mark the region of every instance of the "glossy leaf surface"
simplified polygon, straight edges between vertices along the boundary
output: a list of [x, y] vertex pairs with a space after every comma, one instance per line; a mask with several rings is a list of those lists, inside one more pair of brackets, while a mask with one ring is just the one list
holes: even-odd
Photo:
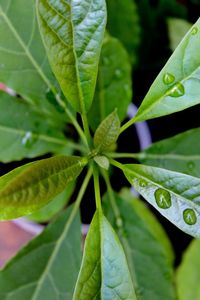
[[106, 21], [106, 9], [105, 0], [77, 0], [65, 1], [37, 0], [38, 19], [43, 39], [52, 69], [59, 83], [66, 98], [77, 111], [88, 111], [92, 103], [95, 88], [100, 52], [104, 34]]
[[44, 115], [35, 111], [33, 107], [22, 100], [11, 96], [3, 92], [0, 92], [0, 139], [1, 143], [0, 152], [0, 162], [9, 162], [15, 160], [19, 160], [23, 158], [32, 158], [50, 152], [58, 152], [67, 145], [67, 141], [61, 131], [63, 128], [53, 120], [46, 119]]
[[144, 164], [160, 167], [168, 169], [179, 172], [185, 173], [196, 177], [200, 177], [200, 138], [199, 140], [200, 132], [200, 128], [196, 128], [177, 135], [171, 138], [166, 139], [151, 145], [148, 149], [144, 150], [139, 156], [139, 160]]
[[92, 221], [86, 240], [84, 254], [82, 264], [77, 283], [73, 300], [90, 300], [94, 299], [103, 300], [117, 300], [121, 299], [128, 300], [132, 300], [136, 299], [125, 255], [118, 239], [114, 231], [109, 223], [102, 213], [97, 211]]
[[170, 41], [170, 47], [173, 52], [181, 41], [185, 34], [191, 29], [192, 25], [192, 24], [187, 21], [183, 19], [175, 18], [169, 18], [167, 21], [168, 29], [168, 33]]
[[185, 232], [195, 237], [200, 237], [200, 201], [200, 179], [198, 178], [183, 174], [158, 168], [141, 165], [124, 165], [123, 168], [124, 173], [128, 180], [142, 196], [164, 216], [176, 226]]
[[72, 209], [71, 208], [66, 211], [57, 219], [55, 223], [49, 225], [44, 231], [44, 232], [33, 240], [18, 253], [6, 266], [0, 273], [0, 299], [3, 300], [55, 300], [72, 299], [72, 296], [81, 261], [81, 243], [80, 220], [78, 216], [74, 218], [70, 218]]
[[132, 0], [107, 0], [108, 18], [108, 22], [107, 27], [110, 33], [114, 36], [118, 38], [123, 43], [127, 50], [129, 54], [131, 60], [134, 65], [137, 61], [137, 50], [140, 40], [140, 24], [139, 15], [136, 3], [136, 1]]
[[117, 140], [119, 134], [120, 126], [120, 121], [118, 115], [116, 111], [114, 111], [105, 118], [98, 127], [94, 135], [94, 145], [98, 150], [99, 152], [109, 150], [109, 149]]
[[68, 183], [76, 179], [87, 162], [84, 158], [78, 157], [57, 156], [54, 157], [34, 162], [28, 164], [17, 168], [10, 172], [0, 178], [0, 210], [1, 208], [0, 219], [2, 220], [16, 218], [20, 216], [29, 214], [45, 205], [58, 194], [63, 191]]
[[106, 35], [103, 43], [99, 66], [99, 70], [98, 74], [96, 91], [93, 103], [89, 113], [89, 122], [93, 130], [95, 130], [102, 120], [116, 108], [118, 109], [118, 114], [121, 121], [125, 118], [127, 113], [128, 107], [132, 99], [132, 88], [131, 71], [131, 67], [128, 56], [125, 50], [120, 42], [116, 39]]
[[196, 239], [191, 242], [191, 243], [187, 249], [183, 256], [182, 262], [177, 271], [176, 277], [177, 289], [178, 299], [181, 300], [188, 300], [192, 299], [196, 300], [200, 299], [200, 289], [199, 285], [200, 269], [200, 255], [199, 257], [200, 249], [200, 239]]
[[200, 64], [199, 52], [200, 44], [200, 19], [199, 19], [184, 38], [175, 51], [152, 85], [141, 105], [135, 117], [135, 121], [141, 121], [165, 115], [179, 111], [200, 103], [200, 86], [199, 82], [200, 78], [199, 74]]
[[[126, 192], [126, 195], [120, 196], [116, 194], [114, 195], [118, 211], [118, 216], [115, 215], [114, 210], [108, 195], [104, 199], [104, 206], [106, 214], [108, 218], [118, 235], [123, 246], [131, 273], [138, 299], [143, 300], [147, 300], [174, 299], [173, 280], [173, 262], [171, 254], [172, 250], [168, 239], [164, 231], [159, 223], [147, 207], [144, 206], [138, 199], [134, 199], [130, 192]], [[157, 283], [159, 277], [159, 285]]]

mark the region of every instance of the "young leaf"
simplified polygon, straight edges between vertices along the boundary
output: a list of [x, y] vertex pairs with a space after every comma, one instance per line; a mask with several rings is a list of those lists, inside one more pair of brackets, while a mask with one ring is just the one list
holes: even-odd
[[102, 168], [106, 169], [107, 171], [109, 168], [109, 161], [107, 157], [106, 156], [98, 155], [94, 157], [94, 161]]
[[[116, 216], [108, 194], [104, 198], [104, 206], [107, 217], [118, 234], [126, 255], [128, 264], [135, 287], [137, 297], [141, 300], [147, 300], [152, 299], [156, 300], [165, 299], [172, 300], [174, 299], [173, 278], [173, 270], [172, 249], [169, 241], [164, 231], [159, 223], [147, 207], [146, 207], [137, 199], [133, 199], [130, 193], [126, 192], [126, 198], [114, 194], [115, 199], [118, 210], [118, 216]], [[159, 277], [159, 285], [157, 283]]]
[[160, 212], [164, 216], [176, 226], [185, 232], [195, 237], [200, 237], [200, 207], [199, 203], [200, 199], [200, 179], [184, 174], [148, 166], [131, 164], [123, 166], [123, 171], [128, 180], [142, 196]]
[[26, 0], [17, 0], [13, 1], [1, 0], [0, 4], [0, 82], [4, 83], [30, 102], [37, 105], [44, 111], [51, 111], [51, 117], [59, 117], [59, 115], [52, 105], [48, 103], [46, 95], [55, 81], [48, 63], [45, 51], [40, 36], [36, 19], [35, 8], [35, 0], [29, 0], [28, 5]]
[[95, 87], [99, 60], [100, 52], [104, 34], [106, 21], [106, 9], [105, 0], [93, 0], [65, 1], [59, 0], [55, 1], [45, 0], [37, 0], [37, 4], [38, 18], [41, 32], [52, 69], [61, 86], [63, 92], [67, 99], [75, 109], [80, 112], [88, 111], [92, 103]]
[[199, 19], [184, 38], [175, 51], [152, 85], [140, 107], [135, 117], [135, 121], [141, 121], [165, 115], [179, 111], [200, 103], [200, 86], [199, 82], [200, 78], [199, 76], [200, 60], [199, 56], [200, 40], [199, 36], [200, 34], [200, 19]]
[[185, 173], [196, 177], [200, 177], [200, 138], [199, 140], [200, 132], [200, 128], [194, 128], [196, 129], [189, 130], [183, 133], [177, 135], [171, 138], [166, 139], [153, 144], [147, 149], [142, 152], [141, 153], [138, 158], [141, 163], [149, 165], [160, 167], [168, 169], [179, 172]]
[[11, 96], [3, 92], [0, 92], [0, 139], [1, 143], [0, 152], [0, 162], [9, 162], [15, 160], [19, 160], [23, 158], [32, 158], [50, 152], [57, 152], [69, 144], [61, 132], [63, 128], [53, 120], [44, 118], [45, 116], [41, 113], [35, 112], [33, 106], [29, 105], [22, 100]]
[[28, 164], [17, 168], [0, 178], [0, 219], [2, 220], [16, 218], [20, 216], [29, 214], [45, 205], [58, 194], [63, 191], [68, 183], [76, 179], [81, 172], [83, 168], [87, 163], [86, 158], [77, 157], [58, 156], [34, 162]]
[[179, 300], [188, 300], [192, 299], [196, 300], [200, 299], [199, 276], [200, 278], [200, 255], [199, 257], [200, 249], [200, 240], [198, 239], [194, 239], [191, 243], [188, 248], [184, 254], [182, 262], [177, 271], [176, 281], [177, 285], [177, 289], [178, 297]]
[[119, 299], [134, 300], [136, 298], [128, 267], [124, 252], [118, 239], [114, 231], [108, 221], [102, 214], [101, 212], [97, 211], [92, 221], [86, 241], [85, 246], [82, 264], [75, 290], [73, 300], [80, 300], [78, 299], [86, 300], [99, 299], [104, 300]]
[[118, 114], [121, 121], [125, 118], [127, 113], [128, 107], [132, 99], [131, 67], [128, 56], [125, 50], [120, 42], [116, 39], [111, 37], [107, 34], [104, 40], [100, 59], [96, 90], [93, 104], [89, 112], [89, 122], [93, 130], [95, 130], [102, 120], [109, 114], [117, 107], [118, 109]]
[[107, 0], [108, 18], [108, 26], [107, 24], [108, 29], [111, 34], [119, 39], [123, 43], [127, 50], [129, 54], [132, 64], [135, 64], [137, 61], [137, 52], [141, 34], [140, 33], [139, 15], [136, 4], [136, 1], [132, 0]]
[[6, 266], [0, 273], [0, 299], [3, 300], [55, 300], [72, 299], [72, 296], [81, 261], [81, 243], [80, 220], [77, 214], [73, 219], [71, 215], [72, 208], [70, 208], [61, 215], [54, 223], [49, 225], [44, 231], [44, 232], [33, 240], [18, 253]]
[[120, 121], [117, 113], [116, 110], [115, 111], [108, 115], [101, 123], [97, 129], [94, 135], [94, 145], [98, 150], [100, 152], [108, 150], [117, 140], [119, 134], [120, 126]]

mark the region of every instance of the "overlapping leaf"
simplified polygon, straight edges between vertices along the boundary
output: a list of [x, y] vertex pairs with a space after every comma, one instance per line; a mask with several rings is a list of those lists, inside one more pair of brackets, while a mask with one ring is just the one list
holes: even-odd
[[136, 298], [128, 267], [124, 252], [118, 239], [110, 224], [101, 212], [97, 211], [92, 221], [88, 235], [86, 239], [84, 254], [81, 268], [75, 290], [73, 300], [90, 300], [94, 299], [103, 300], [116, 300], [120, 299], [129, 300], [134, 300]]
[[63, 191], [68, 183], [76, 179], [88, 161], [86, 159], [79, 157], [56, 156], [51, 158], [33, 162], [15, 169], [9, 173], [1, 177], [0, 178], [0, 220], [16, 218], [20, 216], [29, 214], [45, 205], [58, 194]]
[[183, 174], [158, 168], [141, 165], [130, 164], [130, 165], [123, 165], [123, 171], [128, 180], [143, 197], [158, 210], [158, 211], [175, 225], [185, 232], [195, 237], [200, 237], [200, 217], [199, 219], [200, 211], [200, 179], [198, 178]]
[[42, 234], [33, 240], [12, 259], [0, 273], [0, 299], [3, 300], [55, 300], [72, 299], [72, 296], [81, 261], [81, 243], [80, 220], [78, 215], [72, 217], [72, 207], [66, 211], [57, 219], [55, 223], [49, 225]]
[[141, 105], [135, 117], [135, 121], [141, 121], [165, 115], [179, 111], [200, 103], [200, 75], [199, 77], [200, 65], [199, 51], [200, 45], [200, 19], [199, 19], [184, 38], [175, 51], [152, 85]]
[[177, 18], [169, 18], [167, 21], [168, 29], [168, 33], [170, 41], [170, 47], [173, 52], [181, 41], [185, 34], [191, 29], [192, 25], [192, 24], [187, 21], [183, 19]]
[[37, 0], [38, 19], [42, 35], [52, 69], [66, 97], [75, 109], [81, 112], [88, 111], [92, 103], [95, 88], [98, 66], [101, 47], [105, 30], [106, 16], [106, 9], [105, 0], [84, 0], [80, 1], [70, 0], [65, 1]]

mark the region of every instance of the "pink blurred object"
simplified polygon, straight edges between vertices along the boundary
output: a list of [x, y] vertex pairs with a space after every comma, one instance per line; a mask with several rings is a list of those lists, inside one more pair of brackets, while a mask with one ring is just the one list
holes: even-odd
[[6, 92], [12, 96], [15, 96], [16, 95], [15, 91], [8, 87], [2, 83], [0, 83], [0, 90], [2, 90]]
[[0, 83], [0, 90], [6, 90], [6, 86], [2, 83]]

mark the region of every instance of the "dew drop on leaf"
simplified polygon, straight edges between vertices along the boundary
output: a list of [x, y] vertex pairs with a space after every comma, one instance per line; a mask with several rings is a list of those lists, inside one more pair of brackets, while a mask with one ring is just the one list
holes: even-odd
[[22, 143], [26, 148], [30, 148], [37, 140], [37, 136], [30, 131], [29, 131], [27, 132], [26, 132], [22, 139]]
[[117, 69], [115, 72], [115, 77], [119, 79], [122, 77], [122, 73], [121, 70]]
[[187, 164], [187, 166], [189, 170], [193, 170], [195, 167], [195, 163], [193, 161], [189, 161]]
[[175, 76], [173, 74], [167, 73], [165, 75], [164, 73], [163, 80], [164, 84], [168, 85], [169, 84], [173, 83], [175, 79]]
[[138, 182], [139, 186], [143, 188], [146, 187], [147, 187], [148, 184], [147, 181], [143, 180], [145, 179], [140, 179]]
[[155, 195], [155, 199], [158, 206], [159, 207], [163, 209], [166, 209], [171, 207], [171, 196], [169, 192], [163, 189], [160, 188], [156, 190], [154, 194]]
[[195, 211], [192, 209], [188, 209], [190, 208], [186, 209], [183, 212], [183, 218], [186, 224], [187, 223], [189, 225], [194, 225], [197, 221], [197, 217]]
[[196, 35], [198, 32], [198, 28], [196, 27], [194, 27], [191, 32], [192, 35]]
[[183, 87], [182, 83], [179, 82], [175, 84], [169, 91], [168, 95], [172, 97], [180, 97], [184, 95], [185, 91], [184, 86]]

